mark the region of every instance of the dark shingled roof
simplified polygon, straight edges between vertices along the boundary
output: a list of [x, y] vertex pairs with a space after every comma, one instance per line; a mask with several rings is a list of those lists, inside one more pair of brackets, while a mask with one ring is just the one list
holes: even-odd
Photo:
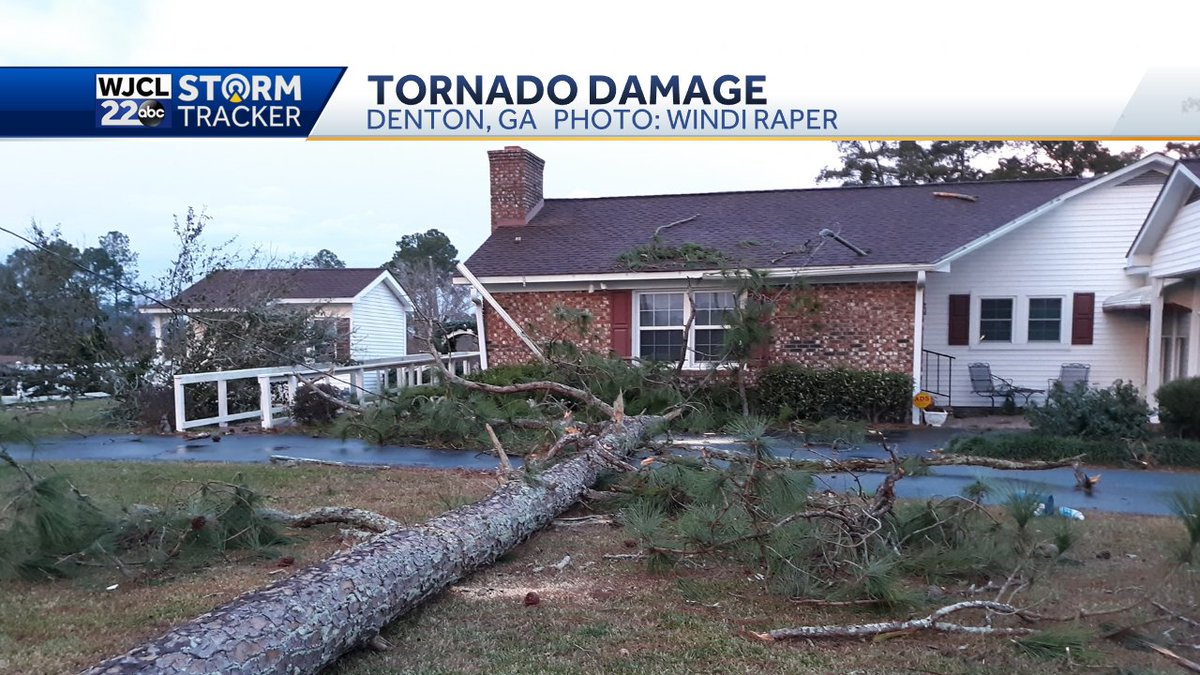
[[1187, 167], [1191, 172], [1198, 177], [1200, 177], [1200, 158], [1193, 158], [1191, 159], [1186, 159], [1180, 160], [1180, 163]]
[[[930, 263], [1086, 182], [1083, 178], [1058, 179], [878, 187], [853, 187], [573, 199], [548, 199], [527, 227], [499, 227], [466, 262], [471, 271], [479, 277], [614, 273], [632, 271], [618, 259], [623, 254], [650, 241], [658, 227], [696, 215], [695, 219], [661, 231], [664, 244], [694, 243], [723, 252], [730, 265], [753, 268]], [[818, 234], [827, 227], [869, 254], [864, 257]], [[805, 253], [784, 254], [824, 241], [811, 261]], [[934, 196], [935, 191], [976, 196], [977, 201]]]
[[347, 298], [355, 296], [383, 272], [381, 268], [351, 268], [347, 269], [235, 269], [214, 271], [172, 299], [170, 303], [193, 308], [222, 308], [237, 307], [248, 294], [259, 298], [265, 294], [278, 299], [320, 299]]

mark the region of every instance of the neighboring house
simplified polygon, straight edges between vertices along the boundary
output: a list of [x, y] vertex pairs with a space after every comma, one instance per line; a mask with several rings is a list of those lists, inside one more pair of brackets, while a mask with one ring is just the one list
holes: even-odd
[[[404, 291], [390, 272], [376, 268], [352, 268], [348, 269], [235, 269], [215, 271], [167, 302], [172, 307], [199, 314], [236, 310], [248, 295], [266, 293], [273, 302], [312, 311], [316, 321], [329, 321], [331, 335], [336, 336], [335, 358], [340, 361], [352, 360], [360, 362], [407, 355], [407, 314], [413, 306]], [[164, 321], [173, 315], [173, 310], [152, 306], [139, 310], [152, 317], [155, 337], [161, 351]], [[364, 386], [373, 388], [374, 382], [367, 382]]]
[[[1123, 378], [1151, 395], [1163, 381], [1200, 372], [1200, 203], [1197, 162], [1178, 162], [1157, 154], [1103, 177], [883, 187], [856, 187], [573, 199], [543, 199], [542, 160], [520, 147], [490, 152], [492, 234], [465, 265], [516, 322], [542, 340], [560, 333], [561, 307], [587, 311], [587, 332], [567, 335], [582, 348], [629, 357], [685, 361], [686, 367], [705, 368], [723, 337], [719, 308], [734, 301], [719, 267], [753, 267], [781, 280], [804, 279], [818, 309], [776, 317], [773, 341], [758, 363], [793, 362], [815, 367], [839, 366], [913, 374], [916, 389], [938, 392], [937, 402], [963, 407], [989, 404], [972, 393], [967, 364], [988, 361], [993, 373], [1041, 390], [1067, 361], [1091, 364], [1091, 381], [1102, 386]], [[725, 262], [688, 270], [668, 265], [630, 267], [621, 256], [651, 242], [656, 235], [664, 246], [690, 243], [721, 252]], [[521, 362], [530, 357], [518, 337], [488, 303], [480, 302], [479, 317], [485, 365]]]

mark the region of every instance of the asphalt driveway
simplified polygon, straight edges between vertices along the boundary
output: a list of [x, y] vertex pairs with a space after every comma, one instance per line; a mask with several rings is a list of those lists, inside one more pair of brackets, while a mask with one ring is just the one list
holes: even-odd
[[[482, 452], [372, 445], [359, 440], [320, 439], [297, 435], [252, 433], [225, 435], [217, 443], [210, 439], [188, 440], [173, 436], [106, 436], [47, 439], [32, 447], [20, 445], [9, 450], [18, 461], [191, 461], [245, 463], [267, 462], [272, 453], [340, 462], [446, 469], [492, 470], [497, 467], [496, 457]], [[1054, 495], [1057, 505], [1074, 507], [1086, 513], [1090, 510], [1159, 515], [1170, 514], [1166, 499], [1176, 491], [1200, 491], [1200, 472], [1164, 470], [1145, 471], [1108, 468], [1089, 468], [1089, 473], [1102, 473], [1102, 481], [1091, 496], [1076, 490], [1071, 468], [1036, 471], [1005, 471], [976, 467], [937, 467], [930, 475], [906, 478], [897, 484], [897, 494], [903, 498], [924, 499], [961, 494], [962, 488], [980, 478], [992, 485], [996, 496], [1014, 488]], [[920, 428], [889, 433], [901, 455], [924, 455], [929, 449], [942, 447], [961, 430]], [[886, 453], [877, 445], [868, 444], [836, 452], [823, 447], [807, 448], [795, 441], [782, 439], [774, 450], [779, 455], [806, 459], [821, 458], [886, 457]], [[708, 445], [732, 450], [738, 447], [732, 438], [713, 436], [679, 439], [687, 445]], [[840, 474], [817, 476], [821, 484], [837, 491], [856, 488], [852, 477]], [[864, 488], [872, 491], [882, 479], [882, 474], [865, 474], [859, 478]]]

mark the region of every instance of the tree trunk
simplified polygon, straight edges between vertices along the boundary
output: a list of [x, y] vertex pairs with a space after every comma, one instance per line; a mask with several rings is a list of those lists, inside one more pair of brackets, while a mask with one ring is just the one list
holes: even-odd
[[484, 500], [445, 513], [419, 526], [386, 532], [367, 542], [264, 589], [251, 592], [124, 654], [99, 664], [85, 673], [314, 673], [352, 649], [369, 643], [383, 627], [470, 573], [488, 565], [552, 521], [584, 495], [607, 463], [604, 454], [624, 456], [664, 420], [661, 416], [626, 417], [619, 427], [611, 423], [597, 439], [581, 447], [580, 453], [535, 476], [509, 481]]

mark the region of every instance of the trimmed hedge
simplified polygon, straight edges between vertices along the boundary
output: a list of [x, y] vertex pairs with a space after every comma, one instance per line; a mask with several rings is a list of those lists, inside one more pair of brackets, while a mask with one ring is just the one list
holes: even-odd
[[[1090, 464], [1122, 465], [1130, 462], [1132, 456], [1128, 444], [1119, 440], [1052, 436], [1030, 432], [1006, 432], [953, 438], [947, 448], [948, 452], [1014, 460], [1054, 460], [1084, 454]], [[1200, 467], [1200, 442], [1169, 438], [1156, 438], [1137, 443], [1133, 447], [1138, 454], [1149, 453], [1159, 466]]]
[[903, 420], [911, 405], [912, 389], [912, 377], [906, 374], [838, 369], [819, 369], [805, 368], [792, 363], [767, 367], [759, 377], [757, 389], [759, 406], [764, 413], [772, 414], [786, 408], [802, 419], [823, 419], [832, 417], [844, 419], [864, 419], [871, 422], [898, 422]]

